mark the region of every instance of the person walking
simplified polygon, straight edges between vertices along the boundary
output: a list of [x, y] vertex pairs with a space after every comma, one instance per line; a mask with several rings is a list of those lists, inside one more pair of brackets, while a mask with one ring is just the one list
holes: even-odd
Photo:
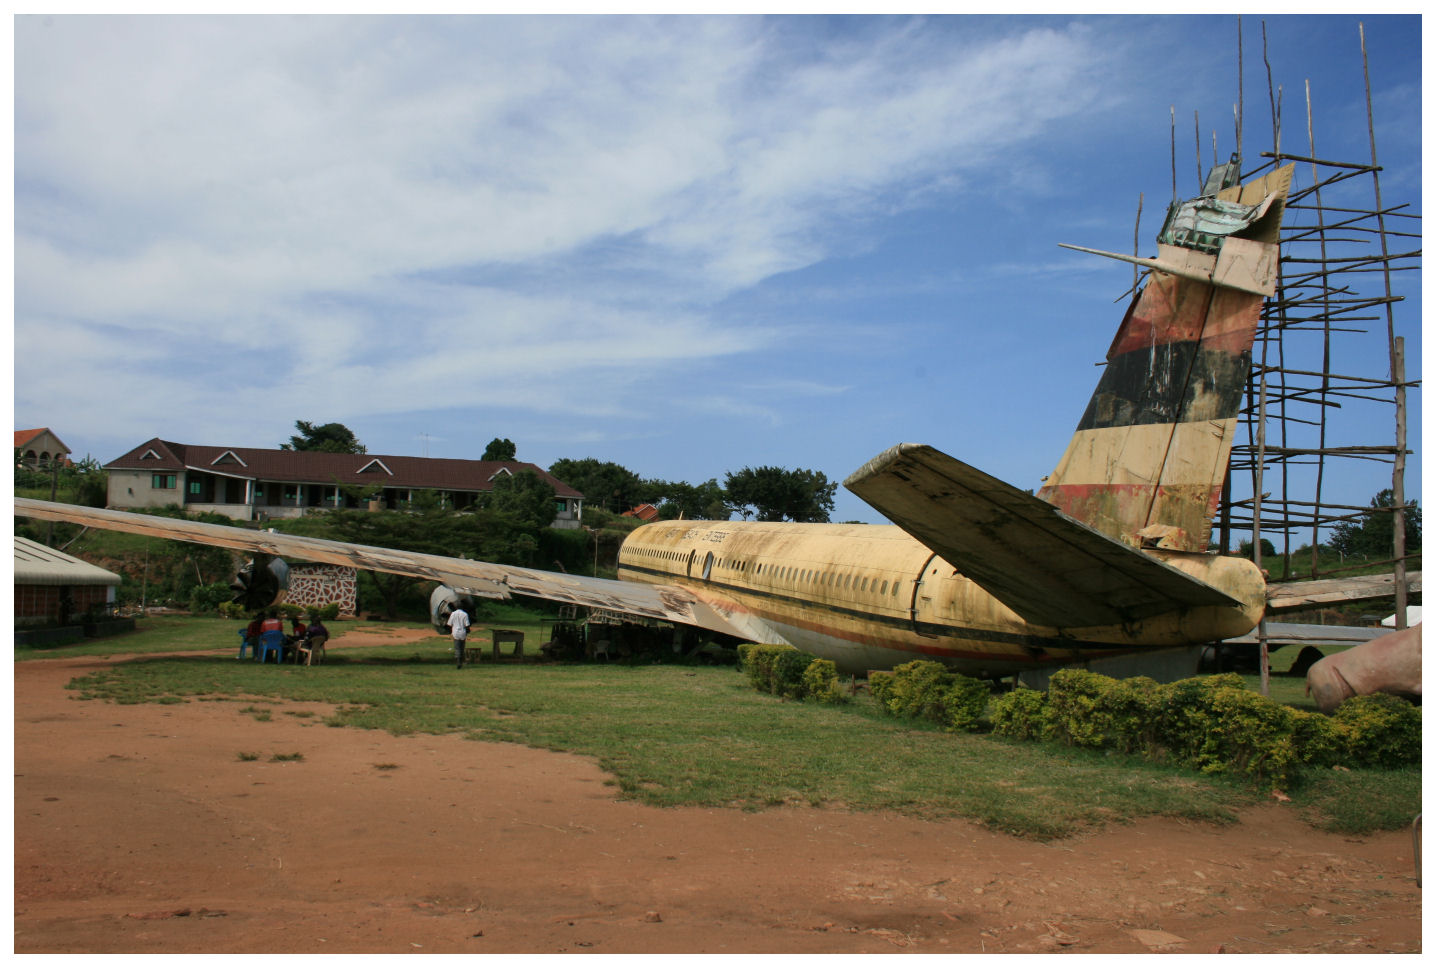
[[463, 669], [465, 645], [470, 621], [468, 614], [461, 605], [456, 604], [448, 617], [447, 623], [451, 630], [457, 669]]

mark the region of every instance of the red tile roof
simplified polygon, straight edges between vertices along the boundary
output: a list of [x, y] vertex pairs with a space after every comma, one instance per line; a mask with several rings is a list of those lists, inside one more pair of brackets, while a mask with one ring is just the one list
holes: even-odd
[[104, 468], [177, 471], [189, 469], [237, 477], [288, 483], [364, 485], [382, 484], [387, 487], [466, 491], [490, 491], [494, 477], [502, 472], [532, 471], [553, 486], [557, 497], [582, 499], [583, 495], [534, 464], [514, 461], [483, 461], [368, 454], [337, 454], [321, 452], [179, 444], [154, 438], [107, 464]]
[[46, 427], [40, 428], [14, 431], [15, 439], [14, 444], [15, 448], [20, 448], [40, 435], [48, 432], [55, 436], [56, 441], [64, 447], [63, 442]]

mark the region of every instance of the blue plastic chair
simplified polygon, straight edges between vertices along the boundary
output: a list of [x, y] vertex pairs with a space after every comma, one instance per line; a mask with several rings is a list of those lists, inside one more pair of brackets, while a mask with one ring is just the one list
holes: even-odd
[[258, 649], [259, 661], [263, 663], [271, 651], [276, 655], [276, 663], [282, 663], [283, 657], [284, 633], [279, 630], [270, 630], [262, 633], [259, 638]]
[[241, 659], [245, 658], [246, 649], [251, 650], [251, 655], [258, 655], [258, 645], [257, 641], [249, 637], [246, 629], [239, 629], [238, 633], [240, 637], [240, 648], [237, 658]]

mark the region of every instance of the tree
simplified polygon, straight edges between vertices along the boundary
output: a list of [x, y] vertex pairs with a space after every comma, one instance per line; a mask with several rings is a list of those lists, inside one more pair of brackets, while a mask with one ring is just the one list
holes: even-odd
[[[1277, 554], [1273, 544], [1269, 539], [1262, 537], [1260, 544], [1263, 562], [1269, 562], [1276, 558]], [[1253, 544], [1249, 539], [1239, 543], [1239, 554], [1243, 557], [1253, 560]]]
[[329, 423], [317, 426], [307, 421], [297, 420], [295, 425], [300, 434], [291, 436], [289, 444], [280, 444], [280, 449], [296, 451], [313, 451], [333, 453], [363, 454], [367, 452], [365, 447], [350, 429], [339, 423]]
[[487, 446], [481, 459], [485, 461], [516, 461], [516, 445], [510, 440], [506, 438], [494, 438]]
[[502, 474], [496, 479], [491, 490], [478, 496], [480, 506], [511, 518], [523, 531], [532, 532], [550, 526], [557, 513], [556, 496], [553, 486], [529, 469], [513, 474]]
[[[502, 564], [526, 565], [536, 543], [533, 530], [519, 523], [513, 515], [481, 507], [459, 513], [423, 501], [421, 509], [412, 511], [377, 511], [341, 510], [278, 522], [285, 531], [386, 548], [451, 557], [463, 557]], [[422, 608], [424, 579], [373, 571], [368, 576], [383, 602], [385, 615], [397, 615], [406, 602]]]
[[638, 475], [620, 465], [591, 458], [585, 458], [580, 460], [562, 459], [554, 462], [548, 470], [551, 475], [583, 494], [586, 502], [591, 506], [620, 513], [644, 502], [646, 490], [644, 483]]
[[727, 495], [716, 479], [711, 479], [697, 486], [684, 482], [644, 481], [654, 489], [648, 501], [657, 505], [662, 519], [726, 520], [731, 512], [727, 502]]
[[[1393, 553], [1394, 523], [1394, 491], [1389, 488], [1381, 491], [1370, 501], [1370, 509], [1362, 513], [1357, 521], [1341, 522], [1334, 527], [1327, 543], [1330, 548], [1345, 557], [1361, 557], [1379, 560], [1390, 560]], [[1414, 503], [1405, 508], [1405, 544], [1408, 553], [1421, 548], [1421, 517], [1419, 508]]]
[[786, 470], [778, 467], [765, 466], [754, 469], [746, 467], [736, 473], [727, 473], [725, 487], [729, 504], [745, 517], [754, 513], [759, 521], [829, 522], [834, 505], [835, 482], [828, 482], [823, 473], [804, 469]]

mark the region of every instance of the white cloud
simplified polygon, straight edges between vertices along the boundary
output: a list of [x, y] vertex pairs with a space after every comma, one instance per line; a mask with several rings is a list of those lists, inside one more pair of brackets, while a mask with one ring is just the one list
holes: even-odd
[[[178, 399], [196, 421], [245, 386], [250, 420], [289, 419], [297, 387], [349, 415], [500, 405], [550, 413], [641, 415], [630, 382], [656, 370], [771, 349], [783, 334], [771, 324], [734, 325], [710, 310], [722, 297], [855, 244], [828, 235], [834, 218], [858, 219], [908, 204], [940, 182], [951, 191], [1059, 115], [1083, 108], [1077, 95], [1099, 60], [1085, 31], [1036, 28], [988, 41], [929, 30], [923, 23], [862, 23], [844, 39], [795, 56], [786, 41], [806, 23], [745, 18], [23, 18], [16, 22], [16, 348], [60, 324], [77, 339], [133, 347], [128, 366], [87, 377], [84, 391], [65, 397], [55, 379], [17, 372], [17, 407], [66, 408], [123, 436], [158, 431]], [[701, 407], [749, 408], [717, 391]]]

